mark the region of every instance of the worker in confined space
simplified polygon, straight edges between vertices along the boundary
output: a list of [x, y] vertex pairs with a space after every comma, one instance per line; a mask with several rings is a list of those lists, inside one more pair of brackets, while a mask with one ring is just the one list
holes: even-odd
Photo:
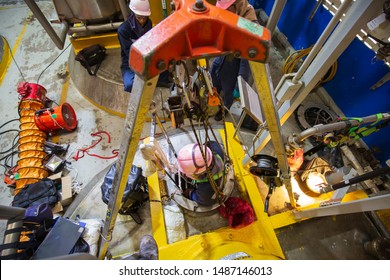
[[[235, 97], [239, 96], [237, 77], [241, 76], [244, 80], [250, 84], [250, 80], [252, 79], [249, 63], [246, 59], [235, 58], [229, 59], [225, 56], [214, 58], [210, 71], [212, 79], [213, 85], [221, 95], [225, 107], [229, 109], [232, 105]], [[216, 7], [227, 10], [256, 23], [259, 23], [253, 6], [249, 4], [247, 0], [217, 0]], [[247, 115], [242, 125], [242, 127], [253, 130], [257, 130], [257, 124]], [[214, 117], [216, 121], [222, 120], [222, 106]]]
[[[147, 32], [152, 29], [152, 22], [149, 17], [151, 14], [150, 5], [148, 0], [131, 0], [129, 4], [130, 14], [128, 18], [118, 27], [118, 37], [121, 48], [121, 69], [124, 86], [124, 90], [127, 92], [131, 92], [134, 82], [135, 74], [129, 66], [130, 50], [133, 43]], [[169, 87], [169, 73], [166, 71], [161, 73], [158, 82], [156, 86]]]
[[[207, 174], [206, 164], [198, 144], [189, 144], [181, 148], [178, 154], [177, 160], [178, 164], [178, 168], [180, 172], [192, 181], [192, 185], [184, 191], [184, 196], [196, 202], [201, 205], [208, 206], [217, 202], [217, 196], [211, 184], [208, 179]], [[216, 186], [219, 187], [224, 175], [224, 154], [219, 144], [214, 141], [208, 141], [205, 145], [201, 145], [211, 174]]]

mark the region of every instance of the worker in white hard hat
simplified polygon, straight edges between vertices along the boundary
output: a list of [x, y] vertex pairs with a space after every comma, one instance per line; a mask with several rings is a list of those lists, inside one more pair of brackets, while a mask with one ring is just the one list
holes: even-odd
[[[230, 61], [224, 56], [214, 59], [210, 72], [213, 84], [221, 95], [225, 107], [229, 109], [232, 105], [235, 97], [239, 97], [237, 77], [241, 76], [246, 82], [250, 82], [251, 74], [248, 61], [244, 59], [234, 58]], [[246, 0], [217, 0], [216, 7], [227, 10], [255, 23], [259, 23], [253, 6]], [[244, 120], [242, 127], [254, 130], [257, 128], [257, 124], [248, 116]], [[222, 107], [215, 116], [215, 120], [219, 121], [222, 120]]]
[[[119, 26], [118, 31], [118, 38], [120, 43], [121, 49], [121, 57], [122, 61], [121, 65], [121, 69], [124, 86], [124, 90], [127, 92], [131, 92], [133, 85], [135, 74], [129, 66], [129, 55], [130, 49], [133, 43], [143, 35], [152, 29], [152, 22], [150, 18], [149, 18], [151, 14], [150, 5], [148, 0], [131, 0], [129, 4], [130, 14], [128, 18]], [[157, 86], [169, 87], [168, 71], [161, 73], [158, 81]]]
[[[177, 161], [179, 171], [180, 169], [181, 174], [192, 181], [192, 185], [184, 191], [184, 196], [196, 202], [201, 205], [208, 206], [217, 202], [217, 196], [208, 178], [206, 164], [218, 189], [225, 173], [224, 160], [224, 154], [219, 144], [215, 141], [209, 141], [200, 147], [198, 144], [190, 144], [186, 145], [179, 150]], [[206, 163], [201, 152], [202, 149], [206, 159]]]

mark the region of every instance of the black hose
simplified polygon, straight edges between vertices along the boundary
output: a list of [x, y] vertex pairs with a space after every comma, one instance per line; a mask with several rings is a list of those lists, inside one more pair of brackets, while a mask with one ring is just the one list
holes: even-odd
[[346, 181], [343, 181], [334, 185], [323, 188], [321, 192], [324, 193], [339, 189], [348, 186], [365, 181], [366, 180], [372, 179], [376, 177], [390, 173], [390, 166], [385, 166], [387, 167], [380, 168], [362, 175], [352, 178]]

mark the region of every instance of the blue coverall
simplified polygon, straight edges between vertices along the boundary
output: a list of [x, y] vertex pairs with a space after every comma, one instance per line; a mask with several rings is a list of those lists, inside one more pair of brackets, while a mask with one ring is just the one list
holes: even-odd
[[[135, 17], [135, 15], [132, 11], [127, 20], [120, 25], [118, 29], [118, 38], [120, 43], [121, 49], [121, 68], [122, 76], [124, 84], [124, 90], [127, 92], [131, 92], [133, 85], [135, 74], [129, 66], [129, 61], [130, 49], [133, 43], [152, 28], [152, 23], [150, 19], [148, 19], [143, 27], [140, 24]], [[168, 78], [169, 74], [168, 71], [165, 71], [160, 74], [158, 81], [157, 86], [169, 87], [169, 82]]]
[[[202, 205], [212, 205], [218, 201], [214, 198], [213, 198], [215, 194], [214, 190], [211, 185], [211, 184], [208, 180], [206, 173], [199, 175], [198, 180], [195, 180], [194, 190], [190, 192], [189, 198], [194, 201]], [[223, 178], [225, 166], [224, 165], [224, 154], [217, 142], [213, 141], [209, 141], [205, 144], [213, 151], [214, 160], [213, 158], [213, 163], [211, 167], [211, 172], [215, 182], [218, 187], [220, 182]]]
[[247, 82], [249, 82], [249, 78], [251, 75], [249, 63], [246, 59], [233, 58], [230, 62], [225, 55], [214, 59], [210, 71], [211, 76], [214, 88], [215, 86], [219, 94], [222, 90], [224, 95], [220, 96], [223, 98], [224, 104], [229, 109], [234, 102], [233, 93], [234, 89], [238, 90], [237, 77], [240, 76]]
[[[234, 91], [238, 91], [238, 86], [237, 77], [240, 76], [248, 83], [250, 84], [252, 78], [252, 74], [250, 68], [248, 60], [244, 59], [236, 58], [232, 58], [231, 60], [226, 56], [221, 56], [215, 58], [210, 69], [210, 73], [212, 80], [213, 85], [216, 89], [219, 94], [220, 92], [224, 104], [229, 110], [232, 105], [234, 100]], [[242, 127], [255, 131], [257, 130], [258, 124], [248, 115], [246, 115], [243, 122]], [[252, 22], [258, 23], [257, 19]]]

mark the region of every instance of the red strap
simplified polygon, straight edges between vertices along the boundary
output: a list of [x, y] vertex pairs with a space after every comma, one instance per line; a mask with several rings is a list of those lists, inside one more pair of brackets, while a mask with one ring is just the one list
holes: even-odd
[[109, 133], [105, 131], [99, 131], [95, 133], [91, 133], [91, 136], [96, 136], [100, 139], [88, 147], [79, 149], [76, 154], [73, 158], [76, 161], [81, 158], [83, 158], [85, 154], [103, 159], [112, 159], [118, 156], [118, 149], [116, 149], [112, 150], [112, 156], [103, 156], [95, 154], [89, 152], [90, 149], [95, 147], [97, 144], [101, 142], [103, 138], [101, 135], [101, 134], [105, 134], [108, 138], [108, 143], [111, 143], [111, 138]]

